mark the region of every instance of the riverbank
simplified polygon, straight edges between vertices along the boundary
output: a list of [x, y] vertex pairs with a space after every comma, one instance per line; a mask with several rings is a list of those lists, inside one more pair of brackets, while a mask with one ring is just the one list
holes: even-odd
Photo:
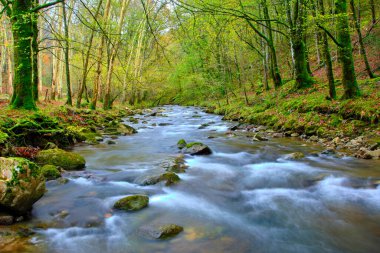
[[[328, 87], [324, 84], [317, 84], [311, 88], [298, 91], [292, 90], [293, 83], [289, 82], [276, 91], [270, 91], [258, 90], [256, 94], [248, 94], [246, 101], [242, 95], [230, 96], [227, 104], [226, 100], [190, 101], [181, 101], [181, 104], [207, 107], [206, 112], [224, 115], [224, 119], [238, 122], [236, 128], [246, 132], [256, 130], [269, 137], [278, 137], [282, 136], [302, 138], [307, 141], [320, 143], [328, 149], [346, 153], [359, 158], [370, 159], [379, 159], [380, 153], [380, 77], [372, 80], [359, 81], [363, 96], [354, 100], [331, 100], [326, 97]], [[343, 94], [342, 85], [337, 85], [338, 98]]]

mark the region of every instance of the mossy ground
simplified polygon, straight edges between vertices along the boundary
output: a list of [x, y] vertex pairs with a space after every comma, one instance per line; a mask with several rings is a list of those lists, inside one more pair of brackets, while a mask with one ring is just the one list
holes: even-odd
[[125, 117], [132, 112], [122, 107], [107, 111], [101, 110], [94, 111], [87, 109], [78, 109], [57, 104], [47, 104], [39, 104], [39, 110], [34, 112], [23, 110], [13, 110], [4, 104], [0, 104], [0, 155], [7, 156], [12, 156], [12, 147], [37, 147], [43, 150], [52, 143], [61, 148], [66, 148], [78, 142], [85, 141], [91, 144], [97, 143], [96, 139], [100, 134], [101, 130], [108, 127], [122, 127], [122, 130], [132, 132], [130, 129], [125, 130], [126, 126], [120, 126], [119, 121], [122, 117]]
[[[265, 125], [280, 130], [297, 132], [301, 134], [313, 135], [317, 135], [321, 137], [334, 136], [347, 136], [372, 135], [372, 138], [380, 138], [380, 78], [369, 80], [364, 80], [359, 82], [362, 93], [361, 97], [351, 100], [331, 100], [327, 99], [328, 89], [327, 85], [319, 83], [309, 88], [296, 91], [293, 88], [293, 82], [285, 83], [279, 90], [265, 91], [258, 89], [255, 94], [250, 94], [248, 98], [248, 105], [240, 95], [229, 99], [229, 104], [222, 100], [200, 101], [191, 101], [184, 103], [188, 105], [196, 105], [208, 107], [209, 111], [219, 114], [224, 115], [226, 119], [235, 120], [252, 124]], [[343, 88], [338, 82], [337, 89], [338, 97], [343, 95]]]

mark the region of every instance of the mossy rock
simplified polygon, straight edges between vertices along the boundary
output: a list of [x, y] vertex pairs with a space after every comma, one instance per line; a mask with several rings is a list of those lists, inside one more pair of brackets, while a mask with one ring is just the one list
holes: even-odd
[[0, 158], [0, 207], [4, 207], [8, 210], [13, 211], [17, 214], [22, 214], [30, 210], [35, 202], [42, 197], [45, 191], [45, 179], [42, 174], [40, 167], [26, 159], [20, 158]]
[[44, 177], [48, 180], [53, 180], [58, 178], [61, 177], [61, 174], [57, 167], [58, 166], [52, 165], [44, 165], [41, 169], [41, 171]]
[[145, 226], [141, 228], [140, 229], [140, 233], [145, 236], [155, 239], [167, 239], [173, 237], [177, 235], [183, 231], [183, 227], [175, 224], [163, 224], [165, 225], [152, 226], [154, 225], [149, 226]]
[[148, 178], [143, 181], [142, 185], [153, 185], [164, 181], [166, 182], [165, 185], [168, 186], [178, 183], [180, 180], [179, 176], [176, 173], [172, 172], [167, 172], [157, 176], [152, 176]]
[[306, 156], [301, 152], [293, 152], [295, 153], [288, 154], [286, 157], [287, 159], [294, 160], [298, 160], [303, 158]]
[[85, 160], [81, 155], [63, 150], [56, 148], [58, 149], [55, 149], [43, 150], [38, 153], [36, 157], [36, 162], [41, 165], [54, 165], [60, 167], [65, 170], [79, 170], [84, 169], [85, 165]]
[[191, 142], [193, 143], [189, 143], [185, 146], [187, 147], [183, 149], [183, 151], [185, 154], [196, 155], [208, 155], [212, 154], [212, 152], [210, 148], [206, 145], [202, 143], [198, 142]]
[[134, 196], [129, 196], [121, 199], [117, 201], [114, 205], [115, 210], [116, 209], [128, 211], [136, 211], [144, 208], [148, 206], [149, 201], [149, 197], [145, 195], [132, 195]]
[[168, 172], [183, 173], [187, 171], [185, 170], [189, 167], [185, 164], [185, 158], [183, 154], [180, 154], [172, 160], [164, 163], [163, 166]]
[[136, 132], [138, 131], [134, 128], [128, 125], [122, 123], [118, 125], [117, 130], [119, 132], [123, 135], [130, 135], [138, 133]]
[[79, 141], [85, 141], [90, 144], [96, 144], [99, 142], [95, 139], [101, 135], [86, 127], [73, 126], [69, 126], [66, 128], [69, 133], [75, 136], [75, 138]]
[[183, 139], [179, 140], [177, 143], [177, 147], [180, 149], [182, 149], [186, 147], [187, 146], [187, 142]]

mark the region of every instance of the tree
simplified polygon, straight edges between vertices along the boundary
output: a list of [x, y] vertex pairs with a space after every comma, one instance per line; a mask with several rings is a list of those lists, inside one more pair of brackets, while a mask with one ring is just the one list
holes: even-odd
[[342, 68], [342, 81], [344, 89], [344, 93], [343, 98], [345, 99], [354, 98], [360, 95], [360, 91], [359, 87], [357, 83], [353, 57], [352, 52], [352, 45], [349, 27], [349, 24], [347, 10], [347, 0], [335, 0], [335, 10], [337, 17], [337, 39], [339, 56], [339, 60], [341, 64]]
[[0, 0], [0, 2], [3, 6], [4, 10], [10, 18], [12, 26], [11, 30], [13, 35], [14, 51], [14, 62], [15, 68], [13, 89], [13, 93], [10, 104], [12, 108], [21, 108], [29, 110], [36, 110], [36, 105], [35, 101], [38, 99], [38, 91], [37, 87], [38, 81], [38, 66], [37, 62], [38, 46], [37, 40], [38, 36], [37, 18], [38, 11], [56, 4], [63, 1], [60, 0], [39, 5], [37, 1], [33, 0], [16, 0], [12, 1]]

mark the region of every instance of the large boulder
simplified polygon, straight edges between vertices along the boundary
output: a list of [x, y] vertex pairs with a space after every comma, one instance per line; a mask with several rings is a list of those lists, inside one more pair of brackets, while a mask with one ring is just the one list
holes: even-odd
[[117, 209], [127, 211], [135, 211], [139, 210], [148, 206], [149, 201], [149, 197], [145, 195], [131, 195], [133, 196], [128, 196], [119, 200], [114, 204], [114, 208]]
[[185, 146], [187, 147], [183, 149], [183, 151], [185, 154], [196, 155], [208, 155], [212, 154], [212, 152], [210, 148], [206, 145], [202, 143], [198, 142], [191, 142], [193, 143], [189, 143]]
[[45, 191], [45, 180], [39, 167], [34, 163], [22, 158], [4, 158], [0, 157], [0, 206], [15, 213], [24, 213], [30, 210], [33, 204], [42, 197]]
[[65, 170], [79, 170], [84, 169], [85, 165], [85, 160], [81, 155], [63, 150], [56, 148], [58, 149], [55, 149], [43, 150], [38, 153], [36, 157], [36, 162], [41, 165], [54, 165], [59, 167]]

